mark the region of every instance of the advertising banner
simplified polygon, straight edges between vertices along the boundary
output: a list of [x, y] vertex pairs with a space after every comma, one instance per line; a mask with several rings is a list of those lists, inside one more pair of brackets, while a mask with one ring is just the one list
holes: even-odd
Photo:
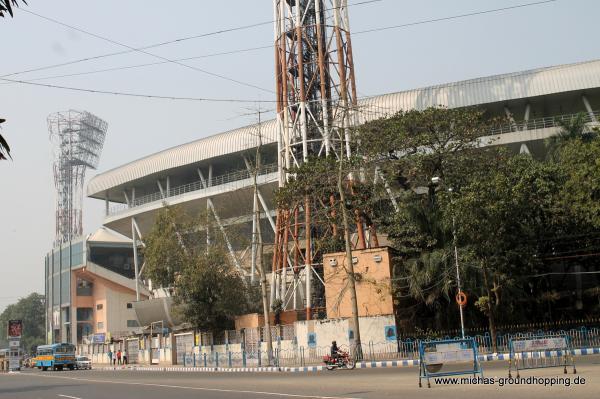
[[14, 338], [12, 339], [17, 339], [21, 338], [22, 332], [23, 327], [22, 320], [9, 320], [8, 323], [8, 331], [7, 335], [9, 339]]

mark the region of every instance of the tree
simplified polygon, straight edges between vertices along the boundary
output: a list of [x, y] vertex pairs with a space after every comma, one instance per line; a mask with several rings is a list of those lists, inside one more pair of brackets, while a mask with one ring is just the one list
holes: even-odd
[[[262, 115], [260, 107], [257, 112], [258, 117], [257, 130], [256, 134], [258, 141], [254, 155], [253, 160], [249, 160], [247, 165], [251, 173], [253, 188], [253, 197], [254, 207], [253, 212], [254, 224], [254, 231], [252, 231], [252, 257], [251, 262], [256, 265], [259, 273], [260, 281], [260, 290], [264, 323], [263, 327], [264, 329], [267, 353], [268, 365], [271, 365], [273, 357], [272, 337], [271, 332], [270, 313], [273, 309], [274, 304], [269, 304], [269, 298], [267, 290], [267, 278], [264, 263], [264, 246], [260, 224], [260, 215], [259, 196], [258, 177], [262, 167], [262, 153], [263, 149], [262, 130]], [[276, 317], [275, 323], [277, 324], [278, 318]]]
[[341, 153], [336, 156], [310, 158], [299, 166], [291, 168], [287, 171], [290, 177], [285, 186], [280, 188], [276, 194], [278, 209], [287, 209], [292, 212], [296, 209], [310, 210], [311, 230], [311, 251], [315, 259], [320, 259], [324, 253], [345, 252], [345, 258], [341, 268], [345, 276], [345, 286], [340, 293], [340, 297], [349, 291], [350, 299], [356, 356], [362, 356], [356, 287], [357, 276], [354, 270], [352, 259], [353, 244], [350, 239], [356, 230], [355, 226], [366, 224], [368, 228], [372, 228], [373, 220], [370, 216], [379, 200], [383, 189], [381, 182], [374, 183], [372, 179], [362, 179], [361, 176], [372, 176], [374, 171], [363, 156], [354, 156], [347, 158], [345, 154]]
[[566, 176], [560, 197], [560, 202], [569, 212], [569, 216], [583, 224], [589, 224], [596, 229], [600, 228], [600, 137], [596, 135], [592, 140], [580, 137], [563, 144], [557, 152], [557, 164], [561, 171]]
[[554, 236], [562, 228], [560, 215], [562, 211], [556, 207], [563, 182], [559, 171], [555, 164], [540, 162], [528, 156], [513, 156], [493, 169], [484, 170], [480, 177], [463, 186], [460, 192], [455, 195], [452, 202], [445, 200], [446, 214], [455, 217], [457, 233], [471, 264], [480, 271], [482, 285], [478, 291], [479, 299], [476, 304], [487, 315], [492, 339], [495, 345], [496, 318], [521, 313], [530, 276], [539, 273], [544, 265], [539, 255], [545, 252], [543, 237]]
[[145, 239], [146, 246], [143, 251], [146, 266], [144, 275], [151, 280], [156, 286], [167, 288], [173, 286], [177, 275], [181, 273], [190, 260], [195, 257], [199, 245], [198, 238], [193, 234], [181, 233], [194, 231], [195, 220], [188, 219], [179, 208], [171, 208], [167, 207], [158, 212], [155, 222], [151, 231]]
[[[359, 131], [363, 151], [377, 164], [390, 187], [395, 190], [396, 209], [383, 206], [377, 209], [377, 222], [380, 231], [387, 234], [395, 250], [394, 264], [395, 298], [399, 312], [399, 319], [413, 328], [424, 315], [432, 316], [436, 323], [426, 328], [444, 329], [453, 320], [454, 311], [450, 313], [445, 310], [453, 304], [451, 293], [455, 286], [452, 224], [445, 224], [444, 211], [440, 206], [438, 197], [449, 188], [457, 190], [477, 175], [478, 171], [502, 161], [503, 155], [495, 149], [480, 149], [478, 139], [501, 121], [487, 118], [484, 112], [474, 108], [458, 109], [449, 109], [442, 107], [433, 107], [423, 110], [402, 111], [389, 118], [383, 118], [365, 124]], [[441, 178], [442, 186], [432, 183], [432, 177]], [[465, 269], [460, 272], [465, 277], [471, 277]]]
[[197, 328], [208, 331], [217, 332], [228, 329], [233, 327], [234, 316], [247, 313], [248, 307], [248, 289], [239, 272], [229, 260], [229, 256], [222, 246], [215, 245], [208, 248], [208, 252], [200, 256], [196, 256], [185, 265], [180, 275], [176, 278], [174, 294], [176, 303], [180, 305], [180, 310], [185, 320]]
[[44, 315], [46, 311], [44, 295], [33, 293], [26, 297], [19, 299], [19, 301], [8, 306], [0, 315], [0, 347], [4, 348], [8, 346], [6, 332], [7, 332], [8, 320], [23, 320], [23, 334], [21, 340], [21, 344], [25, 351], [30, 352], [34, 352], [36, 346], [45, 344], [45, 320]]
[[[151, 232], [147, 236], [145, 242], [144, 257], [146, 265], [145, 276], [164, 288], [169, 288], [184, 320], [199, 329], [215, 332], [232, 328], [234, 316], [253, 310], [255, 295], [245, 283], [240, 271], [236, 269], [227, 250], [223, 244], [223, 239], [210, 224], [211, 220], [206, 214], [193, 219], [177, 208], [167, 207], [160, 211]], [[211, 243], [207, 246], [206, 239], [202, 235], [207, 229], [211, 230]]]

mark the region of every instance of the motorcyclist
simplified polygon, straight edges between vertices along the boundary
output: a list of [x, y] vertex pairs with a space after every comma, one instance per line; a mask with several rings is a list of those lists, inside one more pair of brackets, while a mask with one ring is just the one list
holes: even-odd
[[338, 346], [337, 347], [337, 343], [334, 339], [334, 341], [332, 341], [331, 350], [331, 357], [333, 361], [337, 362], [337, 361], [339, 357], [339, 352], [340, 350]]

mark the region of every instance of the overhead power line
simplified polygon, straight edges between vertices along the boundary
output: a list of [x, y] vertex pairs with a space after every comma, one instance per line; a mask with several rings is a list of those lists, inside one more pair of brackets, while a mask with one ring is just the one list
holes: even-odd
[[257, 89], [266, 92], [273, 93], [273, 91], [268, 89], [219, 74], [173, 60], [147, 51], [143, 49], [139, 49], [128, 45], [85, 30], [42, 15], [29, 10], [23, 9], [23, 11], [30, 14], [51, 22], [77, 31], [104, 41], [123, 47], [130, 49], [133, 52], [139, 52], [162, 60], [166, 62], [172, 63], [197, 71], [214, 77], [232, 82], [241, 85]]
[[[136, 48], [129, 48], [126, 50], [98, 55], [46, 66], [34, 68], [2, 75], [0, 77], [8, 77], [33, 72], [61, 67], [89, 61], [99, 59], [120, 55], [127, 54], [138, 51], [139, 52], [145, 50], [182, 42], [195, 39], [213, 36], [231, 32], [244, 30], [261, 26], [273, 24], [276, 20], [270, 20], [253, 24], [227, 28], [205, 33], [188, 36], [152, 44]], [[367, 0], [350, 4], [349, 3], [348, 7], [363, 5], [380, 2], [384, 0]], [[50, 19], [25, 9], [21, 10], [45, 19]], [[72, 27], [61, 23], [63, 26]], [[274, 46], [270, 43], [269, 47]], [[249, 50], [240, 50], [240, 52], [245, 51]], [[56, 22], [60, 23], [59, 21], [51, 21]]]
[[546, 0], [521, 4], [499, 8], [480, 11], [439, 18], [430, 19], [408, 23], [398, 25], [394, 25], [385, 27], [373, 28], [360, 31], [352, 32], [352, 36], [363, 34], [395, 29], [410, 27], [420, 25], [457, 19], [500, 12], [521, 8], [546, 4], [560, 1], [558, 0]]
[[[155, 44], [136, 49], [122, 44], [117, 44], [130, 48], [130, 50], [90, 57], [63, 63], [13, 73], [0, 76], [0, 80], [10, 83], [27, 84], [35, 86], [93, 93], [162, 99], [200, 101], [231, 102], [276, 102], [271, 100], [222, 99], [216, 98], [206, 98], [167, 96], [101, 90], [55, 85], [34, 83], [34, 81], [57, 78], [61, 78], [144, 67], [190, 60], [273, 48], [273, 44], [249, 48], [176, 59], [172, 60], [148, 53], [147, 54], [163, 59], [163, 61], [151, 63], [139, 64], [81, 72], [77, 73], [41, 77], [29, 80], [20, 80], [6, 79], [7, 77], [35, 71], [44, 70], [105, 57], [133, 52], [168, 44], [200, 37], [238, 30], [266, 24], [267, 22], [226, 29]], [[425, 24], [475, 16], [556, 2], [559, 0], [546, 0], [541, 1], [457, 15], [433, 19], [424, 20], [392, 26], [376, 28], [355, 32], [353, 35], [370, 33], [393, 29], [400, 29]], [[350, 5], [359, 5], [377, 2], [383, 0], [370, 0]], [[190, 68], [196, 68], [185, 64], [180, 64]], [[109, 39], [101, 38], [105, 40], [113, 42]], [[364, 96], [369, 98], [374, 96]], [[238, 82], [246, 85], [246, 83]]]
[[57, 85], [10, 79], [0, 77], [0, 80], [27, 85], [66, 90], [91, 93], [144, 98], [178, 100], [182, 100], [204, 102], [221, 102], [244, 103], [276, 103], [276, 100], [237, 99], [218, 98], [200, 97], [186, 97], [172, 96], [125, 92], [101, 90], [74, 87]]

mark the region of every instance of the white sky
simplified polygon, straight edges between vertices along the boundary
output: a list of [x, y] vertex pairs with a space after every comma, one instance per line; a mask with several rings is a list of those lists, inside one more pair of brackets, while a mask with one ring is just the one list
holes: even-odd
[[[44, 292], [43, 256], [51, 248], [54, 237], [54, 191], [46, 117], [53, 112], [70, 108], [88, 110], [110, 123], [99, 168], [100, 172], [163, 149], [253, 122], [253, 116], [238, 117], [248, 112], [252, 104], [206, 103], [142, 99], [82, 93], [0, 82], [0, 116], [7, 119], [1, 132], [11, 145], [14, 162], [0, 162], [0, 290], [0, 309], [33, 291]], [[355, 36], [353, 42], [358, 89], [361, 96], [385, 93], [440, 83], [552, 65], [600, 58], [600, 42], [594, 32], [600, 18], [600, 2], [596, 0], [559, 0], [552, 3], [497, 13]], [[273, 17], [272, 2], [264, 0], [190, 0], [171, 2], [152, 0], [58, 1], [30, 0], [27, 9], [125, 44], [136, 47], [217, 30], [268, 21]], [[15, 18], [0, 20], [0, 75], [117, 51], [123, 48], [53, 23], [17, 9]], [[272, 93], [239, 85], [174, 64], [39, 81], [45, 83], [87, 88], [177, 96], [236, 98], [272, 100]], [[356, 31], [527, 3], [534, 0], [383, 0], [350, 8], [351, 27]], [[273, 50], [268, 49], [185, 62], [197, 67], [271, 90], [275, 87], [273, 75]], [[272, 26], [267, 25], [147, 50], [165, 57], [181, 58], [267, 45], [273, 42]], [[21, 80], [158, 61], [145, 54], [131, 53], [49, 70], [13, 76]], [[84, 232], [92, 232], [102, 224], [103, 202], [85, 199]], [[88, 171], [88, 180], [97, 171]]]

